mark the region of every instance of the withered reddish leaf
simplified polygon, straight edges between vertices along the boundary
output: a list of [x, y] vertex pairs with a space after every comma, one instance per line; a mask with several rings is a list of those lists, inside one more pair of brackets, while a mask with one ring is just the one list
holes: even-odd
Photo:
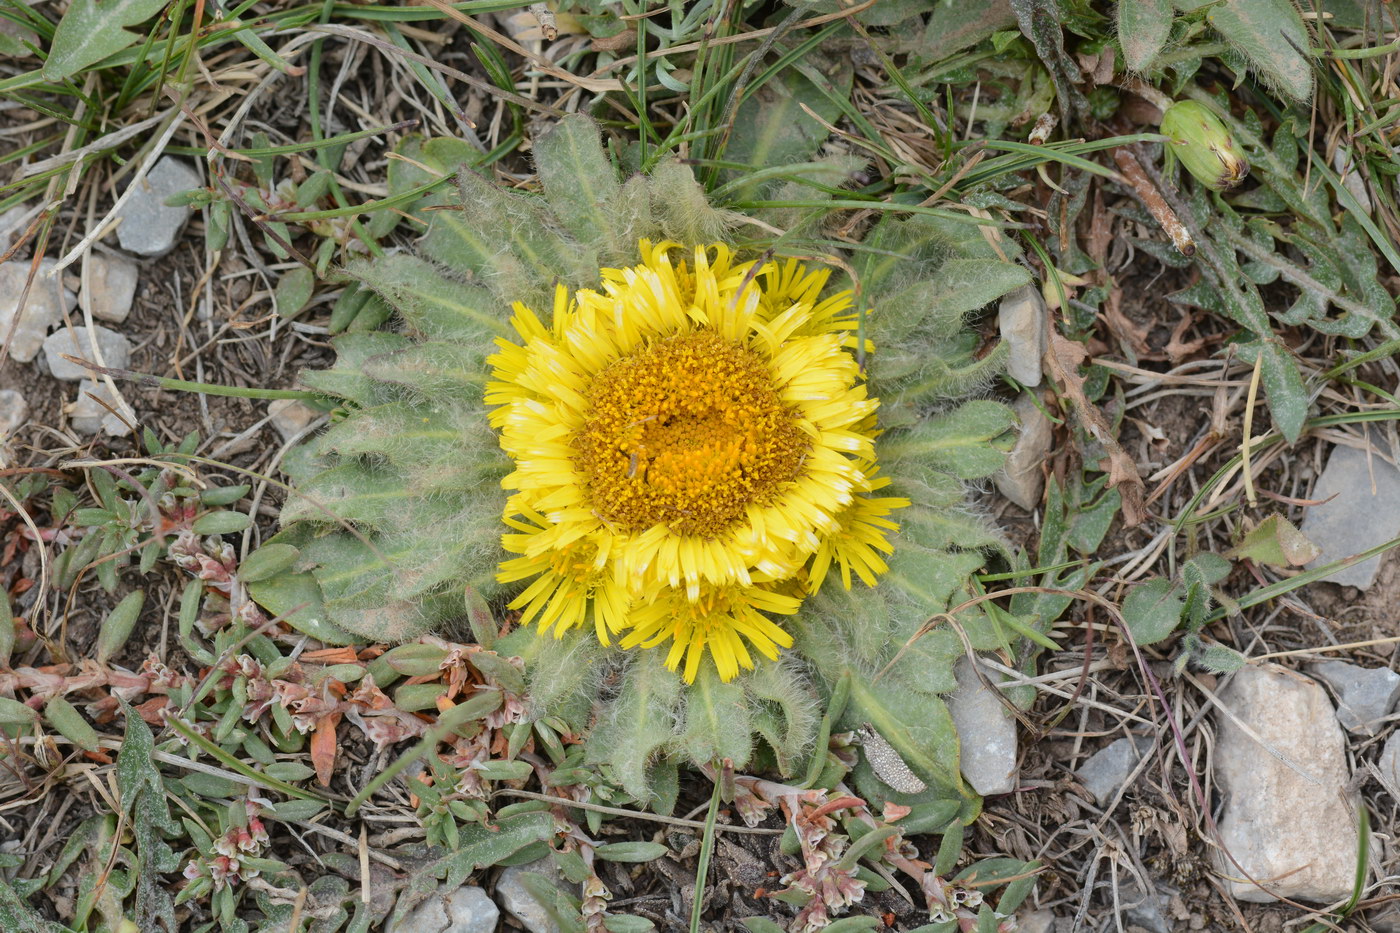
[[310, 753], [319, 784], [324, 787], [329, 787], [337, 750], [336, 735], [336, 727], [341, 718], [340, 712], [333, 712], [320, 719], [310, 742]]

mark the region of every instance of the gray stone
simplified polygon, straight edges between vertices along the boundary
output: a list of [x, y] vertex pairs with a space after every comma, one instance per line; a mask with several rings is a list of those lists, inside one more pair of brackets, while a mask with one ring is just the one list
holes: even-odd
[[88, 377], [92, 371], [63, 357], [66, 355], [76, 357], [111, 368], [124, 369], [129, 365], [131, 348], [130, 342], [120, 333], [101, 326], [95, 327], [96, 349], [101, 351], [101, 360], [94, 348], [92, 335], [85, 326], [65, 327], [48, 336], [43, 343], [46, 361], [53, 376], [57, 379], [67, 381], [79, 381]]
[[1337, 660], [1329, 660], [1309, 666], [1309, 673], [1323, 680], [1336, 691], [1339, 703], [1337, 714], [1338, 721], [1350, 732], [1365, 735], [1376, 735], [1384, 719], [1400, 697], [1400, 674], [1385, 667], [1369, 668]]
[[993, 478], [997, 489], [1015, 504], [1028, 511], [1033, 511], [1040, 503], [1045, 479], [1042, 467], [1053, 439], [1053, 424], [1028, 391], [1019, 397], [1013, 407], [1021, 427], [1020, 434], [1006, 460], [1004, 468]]
[[1383, 781], [1389, 784], [1389, 791], [1400, 800], [1400, 730], [1396, 730], [1388, 739], [1379, 758], [1378, 767]]
[[[968, 659], [964, 657], [958, 660], [955, 670], [958, 686], [947, 698], [947, 705], [958, 733], [961, 750], [961, 773], [978, 795], [1008, 794], [1015, 789], [1017, 774], [1017, 741], [1016, 722], [1005, 707], [999, 695], [982, 684]], [[1001, 679], [999, 674], [987, 672], [990, 680], [994, 683]]]
[[[0, 214], [0, 254], [9, 249], [23, 232], [30, 221], [37, 215], [39, 208], [21, 203]], [[0, 17], [0, 23], [9, 22]]]
[[295, 399], [276, 399], [268, 403], [268, 412], [272, 424], [285, 441], [289, 441], [301, 434], [312, 422], [321, 417], [323, 413]]
[[[1337, 902], [1350, 895], [1355, 875], [1358, 843], [1354, 793], [1349, 792], [1345, 738], [1325, 691], [1315, 681], [1273, 664], [1241, 668], [1221, 695], [1221, 701], [1258, 739], [1254, 738], [1231, 717], [1218, 713], [1215, 764], [1217, 782], [1227, 801], [1220, 827], [1221, 842], [1240, 867], [1221, 857], [1219, 867], [1230, 892], [1241, 901], [1270, 902], [1279, 897], [1323, 903]], [[1251, 883], [1243, 873], [1260, 883]]]
[[61, 321], [65, 312], [72, 311], [76, 304], [76, 296], [64, 286], [60, 278], [49, 274], [57, 263], [53, 260], [42, 259], [18, 324], [14, 325], [20, 296], [24, 290], [30, 267], [29, 262], [12, 261], [0, 264], [0, 347], [9, 338], [11, 327], [16, 326], [9, 347], [10, 357], [18, 362], [28, 362], [36, 356], [49, 329]]
[[131, 310], [137, 285], [138, 268], [135, 262], [123, 256], [92, 252], [87, 259], [87, 288], [80, 290], [79, 297], [80, 306], [89, 311], [96, 319], [119, 323], [125, 321]]
[[1119, 895], [1119, 904], [1122, 909], [1122, 919], [1129, 928], [1138, 928], [1153, 933], [1172, 933], [1172, 929], [1166, 915], [1170, 908], [1170, 899], [1168, 895], [1156, 893], [1145, 894], [1135, 880], [1127, 883]]
[[165, 254], [172, 249], [191, 212], [188, 206], [171, 207], [165, 204], [166, 198], [203, 186], [198, 174], [186, 161], [170, 156], [163, 156], [151, 169], [119, 212], [121, 221], [117, 229], [118, 239], [122, 248], [139, 256], [151, 257]]
[[1047, 309], [1039, 291], [1034, 286], [1024, 286], [1006, 295], [1000, 302], [998, 322], [1001, 335], [1008, 345], [1007, 373], [1023, 386], [1034, 387], [1040, 384], [1042, 376], [1042, 360], [1045, 350], [1045, 336]]
[[1093, 755], [1075, 773], [1080, 782], [1094, 797], [1099, 804], [1106, 804], [1113, 799], [1143, 757], [1151, 752], [1154, 743], [1152, 739], [1144, 737], [1124, 737], [1113, 742]]
[[464, 886], [451, 891], [440, 892], [419, 903], [402, 921], [390, 928], [389, 933], [494, 933], [499, 919], [500, 910], [483, 889], [476, 886]]
[[[1366, 451], [1343, 445], [1335, 446], [1309, 498], [1328, 501], [1307, 508], [1301, 532], [1323, 551], [1308, 567], [1318, 567], [1357, 554], [1400, 535], [1400, 470], [1383, 459], [1387, 449], [1378, 432], [1371, 432], [1370, 437], [1377, 449], [1369, 456]], [[1380, 566], [1380, 555], [1335, 571], [1321, 579], [1366, 590], [1374, 581]]]
[[495, 891], [497, 900], [507, 913], [531, 933], [560, 933], [560, 929], [543, 907], [525, 887], [521, 877], [528, 873], [544, 875], [563, 890], [564, 884], [550, 856], [531, 863], [504, 868], [497, 880]]
[[2, 389], [0, 393], [0, 439], [6, 439], [14, 433], [16, 429], [24, 423], [29, 413], [29, 404], [23, 395], [17, 391], [10, 389]]
[[[101, 430], [110, 436], [120, 436], [128, 433], [129, 429], [124, 421], [112, 412], [122, 410], [121, 402], [113, 397], [104, 383], [85, 379], [80, 382], [77, 397], [69, 411], [69, 424], [76, 433], [83, 436], [94, 436]], [[98, 399], [106, 401], [105, 407]]]

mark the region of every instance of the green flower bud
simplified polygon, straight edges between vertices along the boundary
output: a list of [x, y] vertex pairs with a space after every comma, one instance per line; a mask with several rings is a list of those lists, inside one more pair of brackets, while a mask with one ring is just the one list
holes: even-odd
[[1193, 176], [1212, 190], [1223, 191], [1237, 186], [1248, 174], [1249, 166], [1224, 125], [1208, 108], [1194, 101], [1179, 101], [1169, 107], [1162, 118], [1160, 129], [1169, 139], [1167, 151], [1174, 155]]

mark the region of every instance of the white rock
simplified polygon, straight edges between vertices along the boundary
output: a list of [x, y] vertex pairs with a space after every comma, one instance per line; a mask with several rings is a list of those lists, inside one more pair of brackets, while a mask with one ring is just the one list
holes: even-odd
[[1039, 291], [1034, 286], [1023, 286], [1002, 297], [998, 318], [1000, 332], [1009, 349], [1007, 370], [1009, 375], [1025, 387], [1034, 387], [1040, 384], [1042, 376], [1042, 359], [1045, 349], [1045, 334], [1047, 309]]
[[560, 933], [560, 929], [543, 907], [525, 887], [521, 879], [527, 873], [543, 875], [562, 887], [562, 882], [551, 857], [546, 857], [535, 862], [505, 868], [497, 879], [495, 891], [497, 900], [507, 913], [531, 933]]
[[172, 207], [164, 203], [170, 196], [201, 187], [202, 183], [197, 173], [186, 161], [170, 156], [163, 156], [151, 169], [119, 212], [118, 240], [122, 248], [139, 256], [158, 256], [171, 251], [192, 210], [187, 206]]
[[111, 410], [122, 411], [121, 403], [111, 395], [104, 383], [83, 379], [79, 385], [78, 394], [69, 411], [69, 424], [75, 432], [83, 436], [92, 436], [102, 431], [111, 436], [122, 436], [130, 431], [125, 422], [96, 399], [104, 399]]
[[[1310, 499], [1327, 501], [1307, 508], [1301, 532], [1322, 550], [1322, 555], [1308, 566], [1317, 567], [1357, 554], [1400, 535], [1400, 470], [1378, 455], [1368, 456], [1366, 451], [1339, 444], [1333, 448], [1324, 471], [1313, 488]], [[1373, 583], [1380, 566], [1380, 555], [1333, 572], [1321, 579], [1366, 590]], [[1369, 434], [1379, 454], [1387, 449], [1378, 432]]]
[[98, 319], [118, 323], [125, 321], [131, 310], [137, 285], [138, 268], [135, 262], [123, 256], [94, 252], [87, 259], [88, 288], [79, 291], [79, 305]]
[[465, 886], [452, 891], [439, 893], [418, 904], [402, 921], [391, 928], [389, 933], [495, 933], [500, 910], [481, 887]]
[[[64, 312], [73, 310], [76, 305], [76, 296], [64, 287], [60, 279], [47, 275], [57, 263], [53, 260], [43, 259], [36, 274], [26, 303], [10, 344], [10, 357], [19, 362], [28, 362], [36, 356], [49, 329], [62, 321]], [[0, 347], [8, 337], [16, 317], [19, 299], [24, 289], [29, 272], [29, 262], [10, 261], [0, 265]]]
[[1006, 460], [1004, 468], [993, 478], [997, 489], [1015, 504], [1028, 511], [1032, 511], [1040, 504], [1044, 483], [1044, 474], [1042, 469], [1053, 438], [1053, 424], [1028, 391], [1016, 400], [1013, 408], [1021, 427], [1020, 434]]
[[1230, 717], [1218, 713], [1215, 758], [1217, 783], [1226, 797], [1225, 815], [1220, 824], [1222, 843], [1243, 869], [1265, 889], [1242, 877], [1240, 869], [1222, 857], [1219, 866], [1231, 893], [1243, 901], [1270, 902], [1277, 896], [1328, 904], [1345, 898], [1352, 892], [1358, 847], [1353, 794], [1349, 794], [1345, 739], [1325, 691], [1316, 682], [1276, 665], [1248, 666], [1237, 672], [1220, 698], [1227, 708], [1259, 738], [1258, 742]]
[[1329, 660], [1309, 666], [1309, 673], [1327, 682], [1338, 694], [1337, 719], [1350, 732], [1365, 735], [1376, 735], [1382, 726], [1382, 722], [1400, 697], [1400, 675], [1388, 668], [1368, 668], [1336, 660]]
[[7, 438], [14, 433], [16, 429], [24, 423], [29, 413], [29, 404], [23, 395], [17, 391], [10, 389], [2, 389], [0, 393], [0, 438]]
[[268, 410], [272, 425], [285, 440], [289, 441], [300, 434], [315, 420], [324, 414], [296, 399], [276, 399], [269, 402]]
[[[958, 733], [961, 753], [960, 767], [963, 777], [978, 794], [989, 795], [1009, 793], [1015, 789], [1017, 774], [1017, 742], [1016, 723], [997, 694], [982, 684], [965, 656], [958, 661], [955, 670], [958, 688], [945, 699]], [[1001, 675], [983, 670], [994, 684], [1001, 679]]]
[[1153, 741], [1145, 737], [1124, 737], [1113, 742], [1093, 755], [1075, 773], [1081, 783], [1094, 797], [1099, 804], [1106, 804], [1113, 799], [1143, 757], [1151, 752]]
[[111, 368], [124, 369], [129, 365], [131, 348], [130, 342], [122, 334], [101, 326], [95, 328], [97, 348], [101, 351], [101, 361], [94, 349], [92, 335], [85, 326], [63, 328], [47, 337], [43, 344], [47, 363], [54, 378], [66, 381], [79, 381], [87, 378], [91, 371], [76, 363], [64, 359], [64, 355], [76, 357]]
[[[9, 249], [23, 232], [40, 210], [40, 206], [31, 206], [21, 203], [0, 214], [0, 254]], [[0, 17], [0, 23], [9, 22]]]
[[1388, 738], [1379, 760], [1378, 765], [1383, 781], [1389, 784], [1388, 790], [1394, 795], [1396, 800], [1400, 800], [1400, 730], [1397, 730]]

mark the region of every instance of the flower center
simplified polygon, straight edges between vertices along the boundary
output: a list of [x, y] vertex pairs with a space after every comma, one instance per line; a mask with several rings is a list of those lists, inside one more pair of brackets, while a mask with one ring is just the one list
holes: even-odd
[[679, 535], [715, 536], [743, 517], [749, 504], [763, 501], [798, 473], [811, 442], [778, 396], [767, 365], [757, 355], [706, 330], [658, 340], [633, 355], [615, 361], [596, 375], [587, 394], [592, 407], [583, 430], [575, 441], [578, 464], [588, 478], [593, 507], [600, 515], [632, 532], [663, 524]]

